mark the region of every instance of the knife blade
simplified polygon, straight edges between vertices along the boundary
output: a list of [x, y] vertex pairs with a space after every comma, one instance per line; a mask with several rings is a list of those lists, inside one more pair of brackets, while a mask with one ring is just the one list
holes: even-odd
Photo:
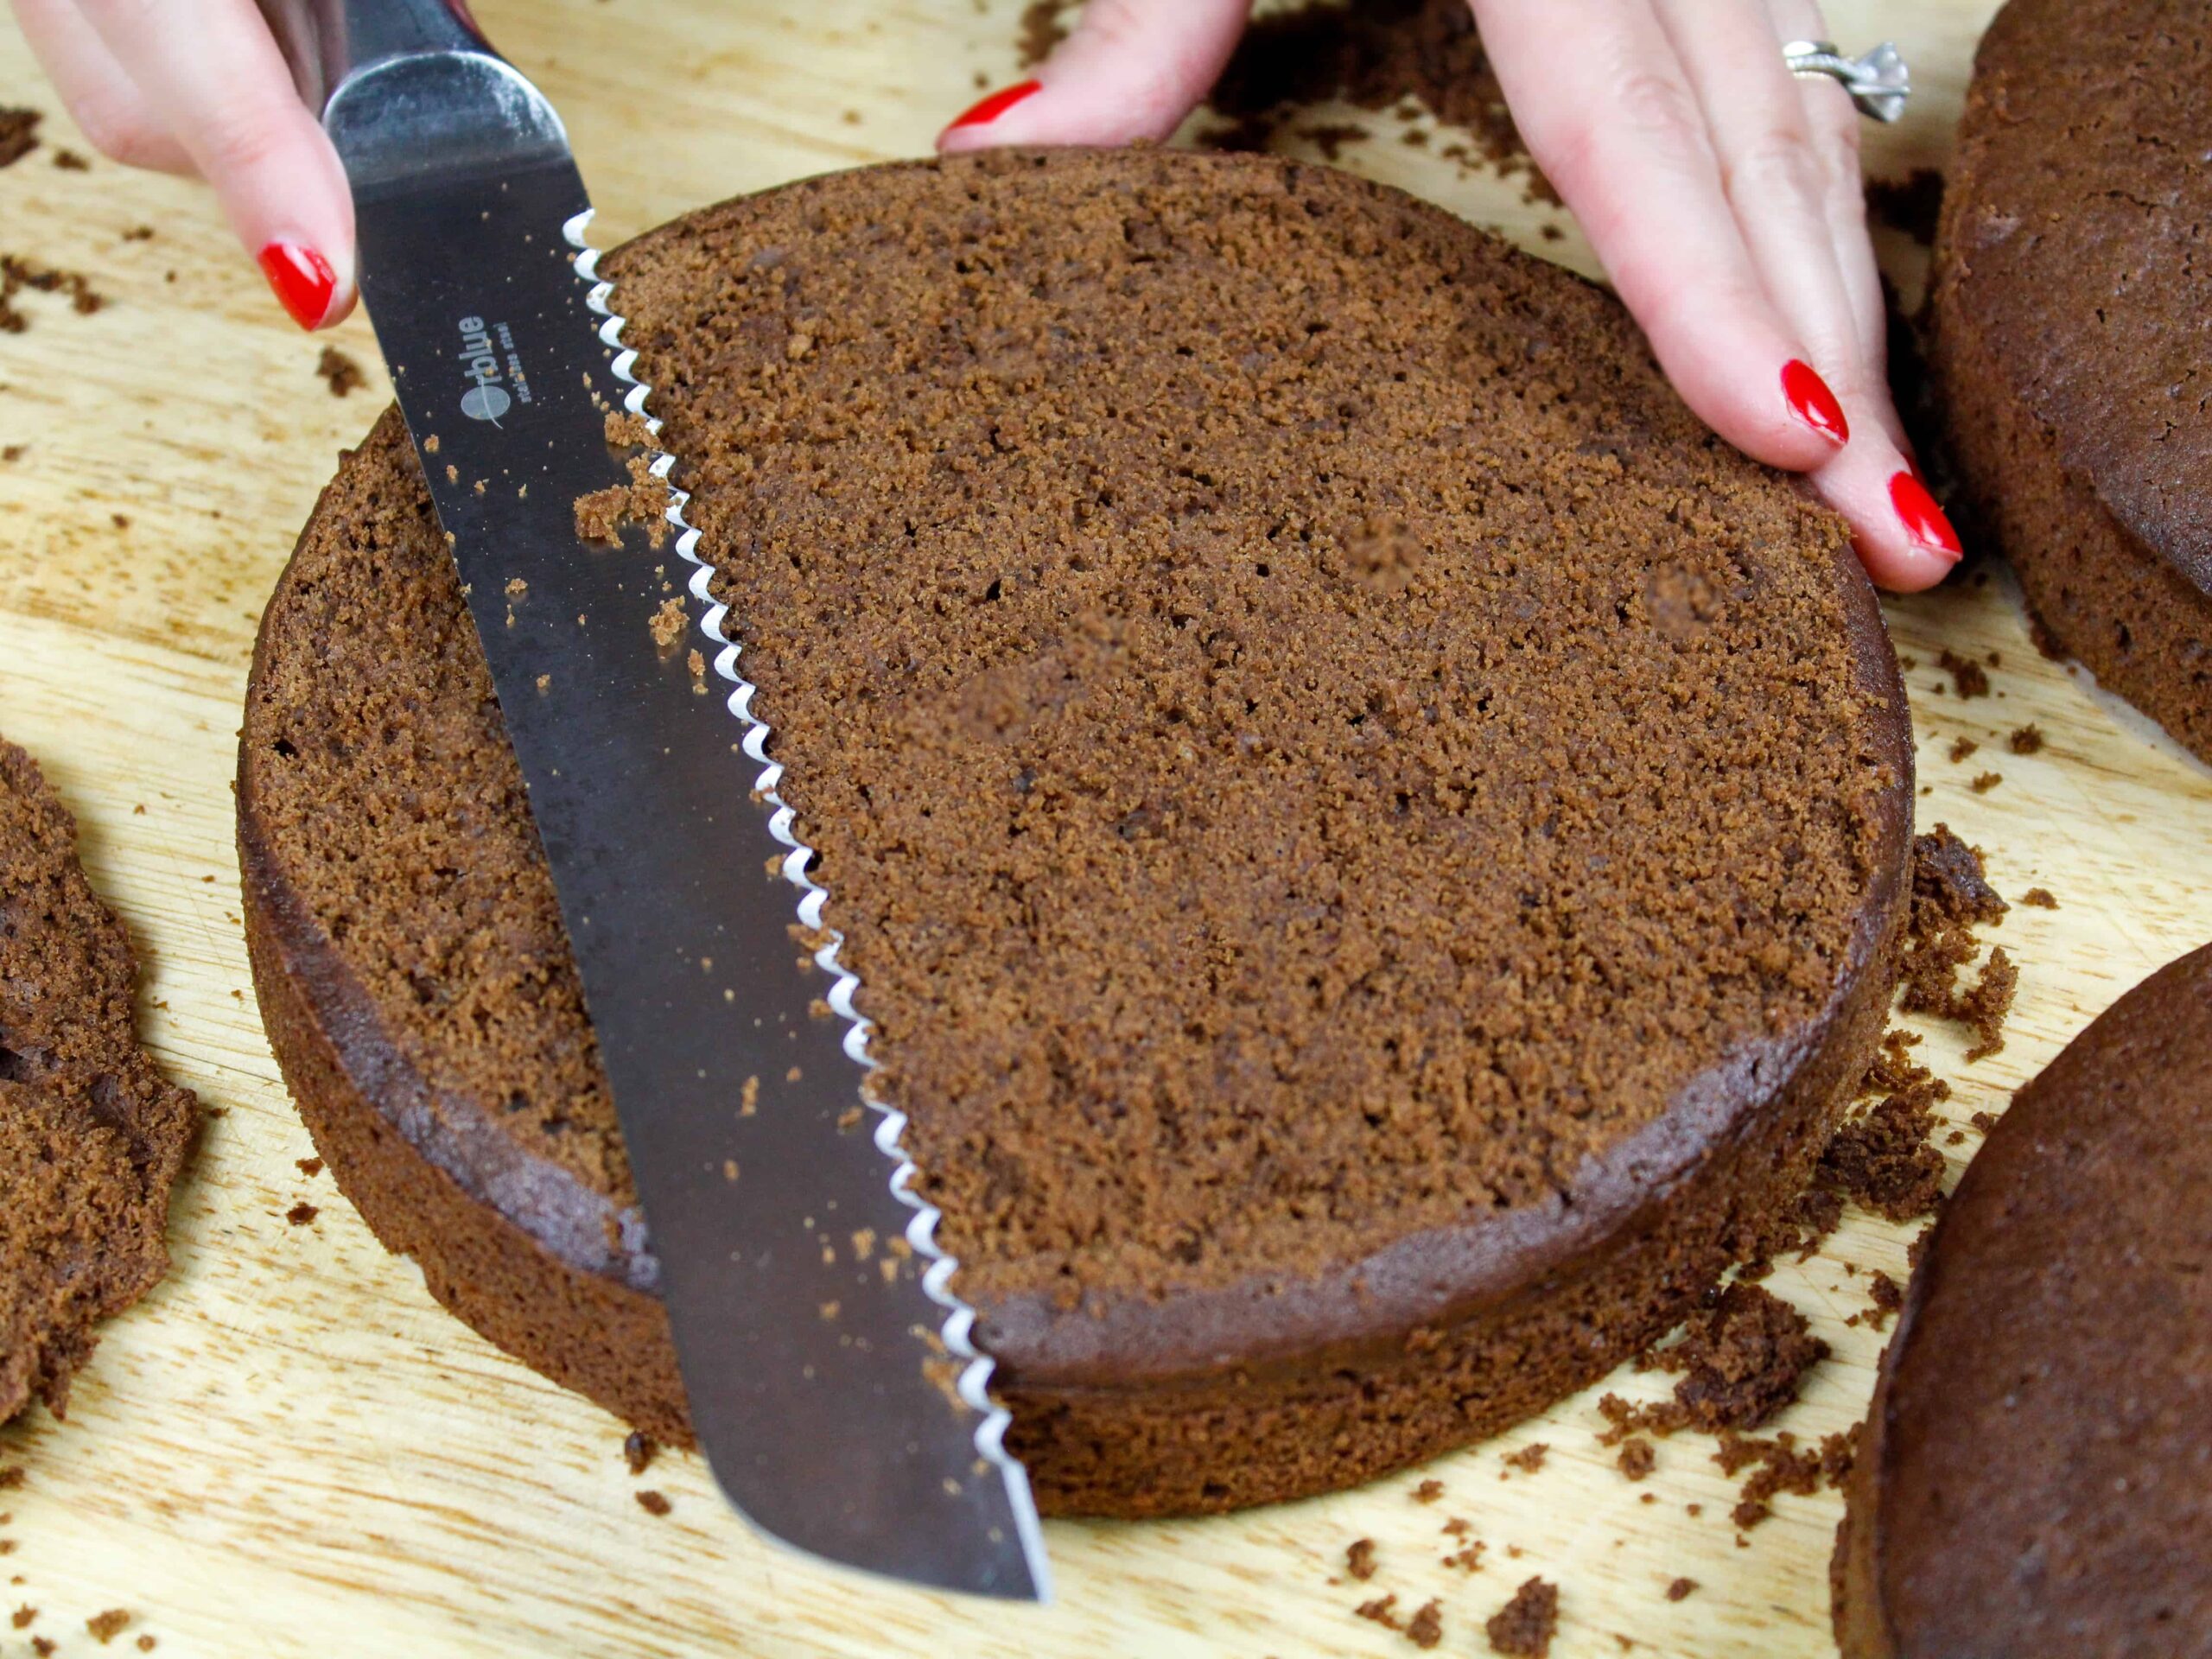
[[574, 504], [583, 495], [632, 482], [607, 416], [650, 413], [585, 232], [591, 207], [558, 117], [536, 88], [486, 44], [455, 0], [269, 0], [265, 9], [346, 167], [356, 202], [360, 288], [468, 601], [557, 892], [643, 1209], [698, 1440], [725, 1495], [758, 1529], [815, 1556], [921, 1585], [1014, 1599], [1047, 1595], [1046, 1553], [1023, 1470], [1001, 1444], [1008, 1417], [986, 1392], [991, 1362], [980, 1353], [899, 1141], [904, 1118], [867, 1101], [868, 1033], [834, 934], [804, 961], [792, 938], [826, 931], [810, 859], [708, 582], [713, 571], [673, 490], [668, 513], [701, 615], [687, 651], [658, 648], [652, 622], [671, 591], [647, 551], [585, 541]]

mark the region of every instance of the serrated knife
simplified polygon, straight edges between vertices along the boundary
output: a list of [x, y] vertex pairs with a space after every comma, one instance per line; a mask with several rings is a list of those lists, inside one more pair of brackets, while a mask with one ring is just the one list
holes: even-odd
[[[863, 1105], [867, 1030], [831, 938], [804, 963], [793, 930], [820, 932], [823, 905], [766, 743], [697, 565], [690, 638], [663, 650], [652, 623], [669, 594], [638, 534], [620, 549], [582, 538], [574, 503], [631, 480], [607, 425], [615, 405], [651, 416], [584, 232], [591, 210], [562, 124], [546, 99], [487, 45], [460, 0], [264, 0], [264, 10], [346, 168], [358, 216], [359, 285], [464, 587], [553, 876], [642, 1204], [698, 1440], [725, 1494], [760, 1530], [818, 1557], [941, 1589], [1041, 1600], [1047, 1566], [1024, 1471], [1000, 1444], [1007, 1422], [932, 1236], [937, 1215], [910, 1192], [898, 1115]], [[673, 492], [669, 517], [685, 558], [709, 559]]]

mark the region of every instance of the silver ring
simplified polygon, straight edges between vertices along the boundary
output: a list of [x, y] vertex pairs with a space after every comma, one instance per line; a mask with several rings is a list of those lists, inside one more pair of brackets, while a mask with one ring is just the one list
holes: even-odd
[[1793, 76], [1826, 76], [1843, 86], [1860, 114], [1886, 124], [1898, 120], [1910, 92], [1910, 71], [1891, 41], [1884, 41], [1858, 59], [1845, 58], [1833, 41], [1789, 41], [1783, 48], [1785, 64]]

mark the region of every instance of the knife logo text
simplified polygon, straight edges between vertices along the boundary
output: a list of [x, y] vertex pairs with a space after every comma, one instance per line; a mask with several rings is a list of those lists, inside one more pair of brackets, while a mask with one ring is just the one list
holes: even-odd
[[469, 418], [498, 423], [515, 403], [530, 404], [531, 393], [513, 345], [511, 330], [506, 323], [487, 324], [482, 318], [472, 315], [459, 319], [461, 345], [458, 353], [464, 378], [471, 384], [461, 396], [461, 409]]

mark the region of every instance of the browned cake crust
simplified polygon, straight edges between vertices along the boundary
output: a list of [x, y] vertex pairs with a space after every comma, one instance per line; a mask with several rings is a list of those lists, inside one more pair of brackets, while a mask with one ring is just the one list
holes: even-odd
[[1961, 1179], [1914, 1276], [1882, 1369], [1849, 1488], [1833, 1568], [1836, 1631], [1846, 1659], [1950, 1659], [2063, 1654], [2089, 1659], [2194, 1659], [2212, 1650], [2212, 946], [2172, 963], [2121, 998], [2020, 1092]]
[[2194, 0], [2011, 0], [1982, 40], [1940, 222], [1932, 302], [1930, 364], [1970, 525], [1993, 537], [2012, 563], [2044, 632], [2202, 758], [2212, 761], [2212, 371], [2205, 326], [2212, 290], [2202, 250], [2211, 229], [2212, 32]]
[[[1902, 917], [1911, 752], [1894, 660], [1839, 521], [1697, 427], [1609, 298], [1395, 191], [1267, 158], [1063, 153], [883, 168], [817, 180], [689, 216], [608, 261], [734, 619], [877, 1032], [874, 1045], [1015, 1412], [1015, 1443], [1052, 1509], [1129, 1514], [1229, 1507], [1344, 1484], [1503, 1427], [1598, 1375], [1668, 1327], [1803, 1177], [1879, 1032]], [[496, 1341], [661, 1436], [684, 1438], [683, 1410], [618, 1133], [519, 779], [413, 456], [390, 415], [327, 488], [263, 622], [242, 747], [240, 832], [255, 975], [275, 1046], [321, 1150], [380, 1236], [417, 1257], [435, 1294]]]
[[23, 750], [0, 741], [0, 1423], [40, 1397], [57, 1416], [65, 1413], [72, 1377], [94, 1351], [96, 1323], [132, 1305], [168, 1268], [164, 1237], [168, 1196], [198, 1121], [194, 1096], [162, 1079], [133, 1030], [136, 967], [124, 926], [92, 891], [76, 860], [74, 822]]

